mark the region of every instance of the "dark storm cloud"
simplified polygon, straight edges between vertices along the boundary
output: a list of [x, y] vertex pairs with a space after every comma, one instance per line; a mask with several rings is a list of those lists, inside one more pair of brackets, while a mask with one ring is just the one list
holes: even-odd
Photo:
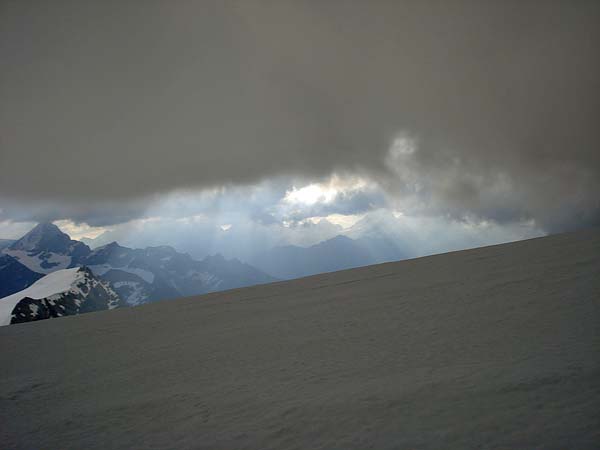
[[0, 222], [6, 220], [17, 222], [43, 222], [67, 219], [77, 223], [85, 223], [94, 227], [99, 227], [122, 223], [144, 216], [151, 201], [151, 197], [126, 202], [115, 200], [105, 200], [92, 202], [74, 201], [67, 202], [58, 200], [18, 202], [5, 198], [0, 198]]
[[[4, 2], [0, 9], [0, 168], [0, 192], [7, 198], [62, 201], [117, 202], [178, 188], [252, 182], [275, 175], [296, 174], [319, 177], [338, 169], [368, 173], [401, 199], [414, 198], [428, 213], [471, 214], [504, 220], [534, 218], [550, 230], [598, 222], [600, 103], [600, 3], [596, 1], [447, 1], [443, 2], [381, 1], [208, 2]], [[388, 151], [396, 133], [405, 131], [418, 138], [420, 149], [406, 158], [395, 158], [390, 166]]]

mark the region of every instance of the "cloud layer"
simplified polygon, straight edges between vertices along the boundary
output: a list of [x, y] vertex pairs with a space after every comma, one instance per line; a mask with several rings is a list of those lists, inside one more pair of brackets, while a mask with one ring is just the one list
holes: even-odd
[[[600, 50], [600, 4], [594, 1], [492, 2], [485, 1], [413, 2], [383, 1], [340, 2], [122, 2], [111, 7], [95, 2], [14, 2], [3, 5], [0, 17], [0, 156], [2, 201], [75, 205], [69, 218], [85, 220], [95, 216], [108, 223], [141, 215], [153, 195], [176, 189], [252, 183], [282, 174], [320, 178], [333, 172], [350, 173], [376, 180], [402, 207], [423, 213], [461, 217], [474, 215], [504, 222], [533, 218], [549, 231], [599, 223], [600, 161]], [[418, 145], [414, 152], [399, 152], [394, 144], [399, 136], [410, 136]], [[109, 218], [111, 211], [123, 211], [121, 219]]]

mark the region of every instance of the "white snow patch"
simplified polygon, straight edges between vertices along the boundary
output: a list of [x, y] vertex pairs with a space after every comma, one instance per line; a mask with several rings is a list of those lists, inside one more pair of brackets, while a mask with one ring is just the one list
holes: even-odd
[[118, 270], [133, 274], [141, 278], [148, 283], [152, 284], [154, 280], [154, 274], [151, 272], [143, 269], [137, 268], [127, 267], [129, 266], [121, 267], [114, 267], [108, 264], [103, 264], [99, 265], [90, 265], [88, 266], [95, 276], [101, 276], [105, 274], [111, 270]]
[[40, 299], [49, 297], [69, 290], [81, 279], [86, 276], [84, 272], [78, 272], [80, 268], [74, 268], [55, 271], [45, 276], [29, 287], [21, 291], [0, 299], [0, 326], [9, 325], [12, 317], [12, 312], [19, 301], [26, 297], [34, 299]]
[[40, 255], [29, 255], [26, 251], [5, 249], [3, 252], [16, 259], [31, 270], [38, 273], [47, 274], [59, 270], [66, 269], [71, 263], [71, 256], [54, 253], [51, 253], [49, 258], [45, 260], [47, 263], [56, 264], [48, 268], [42, 268], [41, 263], [45, 261], [38, 256]]
[[30, 304], [30, 308], [33, 317], [37, 317], [39, 309], [39, 306], [36, 304]]
[[[132, 306], [136, 306], [142, 303], [146, 300], [146, 295], [143, 287], [140, 283], [132, 281], [120, 281], [112, 283], [115, 290], [125, 286], [132, 288], [132, 293], [124, 299], [126, 303]], [[122, 299], [124, 296], [121, 296]]]
[[206, 272], [200, 272], [191, 269], [186, 272], [185, 277], [200, 281], [208, 287], [212, 289], [217, 289], [223, 281], [217, 275]]
[[143, 269], [137, 268], [125, 267], [127, 268], [121, 268], [119, 269], [138, 276], [148, 283], [152, 284], [154, 280], [154, 274], [151, 272]]

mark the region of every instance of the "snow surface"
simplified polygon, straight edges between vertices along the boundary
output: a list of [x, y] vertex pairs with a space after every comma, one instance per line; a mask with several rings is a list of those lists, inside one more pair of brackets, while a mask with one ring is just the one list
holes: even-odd
[[111, 270], [118, 270], [136, 275], [148, 283], [152, 284], [154, 280], [154, 274], [151, 272], [143, 269], [126, 266], [120, 267], [114, 267], [108, 264], [101, 264], [99, 265], [89, 265], [90, 270], [97, 276], [101, 276], [105, 274]]
[[[72, 260], [71, 256], [54, 253], [50, 253], [50, 257], [45, 260], [40, 258], [39, 254], [35, 255], [30, 255], [27, 251], [21, 250], [16, 250], [6, 249], [2, 252], [13, 257], [32, 271], [43, 274], [47, 274], [59, 270], [65, 269], [70, 265]], [[43, 268], [41, 265], [44, 261], [48, 263], [55, 264], [48, 268]]]
[[37, 281], [29, 287], [21, 291], [0, 299], [0, 326], [9, 325], [11, 320], [13, 310], [20, 300], [26, 297], [34, 299], [40, 299], [49, 297], [56, 294], [65, 292], [73, 288], [79, 281], [85, 277], [85, 272], [78, 272], [80, 268], [72, 268], [55, 271], [49, 274]]
[[468, 449], [505, 450], [599, 450], [600, 437], [600, 231], [575, 233], [374, 266], [130, 308], [0, 328], [0, 342], [4, 364], [0, 365], [0, 440], [3, 448], [28, 449], [44, 448], [100, 450], [142, 448], [229, 449], [463, 450]]

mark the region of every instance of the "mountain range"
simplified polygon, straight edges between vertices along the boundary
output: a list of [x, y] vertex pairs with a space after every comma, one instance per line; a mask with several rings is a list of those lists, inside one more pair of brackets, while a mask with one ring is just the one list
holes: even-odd
[[[219, 254], [207, 256], [198, 260], [169, 246], [147, 247], [143, 249], [126, 247], [114, 242], [92, 249], [83, 242], [72, 239], [52, 223], [40, 223], [24, 236], [16, 241], [0, 240], [0, 299], [22, 291], [49, 274], [84, 266], [98, 282], [106, 283], [118, 297], [118, 306], [135, 306], [160, 300], [194, 295], [271, 282], [280, 279], [293, 279], [325, 272], [330, 272], [403, 259], [413, 256], [387, 233], [372, 234], [364, 233], [354, 238], [340, 235], [308, 247], [290, 245], [274, 247], [254, 254], [247, 265], [236, 258], [228, 259]], [[84, 310], [71, 308], [66, 311], [84, 312]], [[99, 309], [106, 309], [104, 304]]]
[[[21, 292], [21, 298], [27, 297], [26, 289], [50, 274], [64, 272], [83, 267], [91, 281], [104, 283], [118, 296], [118, 301], [113, 302], [115, 306], [132, 306], [160, 300], [205, 293], [276, 281], [274, 277], [236, 259], [226, 259], [220, 255], [209, 256], [199, 261], [168, 246], [133, 249], [121, 246], [115, 242], [91, 250], [86, 244], [72, 239], [52, 223], [41, 223], [20, 239], [12, 242], [0, 251], [0, 303], [4, 302], [7, 296]], [[77, 313], [95, 310], [92, 306], [84, 308], [66, 308], [65, 311]], [[107, 309], [103, 303], [98, 308]], [[23, 319], [32, 316], [24, 315]], [[97, 305], [93, 302], [87, 305]], [[49, 317], [56, 317], [50, 313]]]
[[342, 270], [380, 263], [394, 261], [406, 258], [410, 256], [401, 250], [393, 240], [384, 238], [366, 237], [354, 239], [341, 235], [332, 238], [308, 247], [301, 247], [292, 245], [275, 247], [255, 257], [251, 262], [256, 267], [280, 279], [292, 279], [322, 273]]
[[150, 247], [143, 249], [133, 249], [121, 246], [115, 242], [90, 251], [82, 261], [96, 275], [110, 282], [114, 289], [130, 306], [170, 298], [193, 295], [276, 281], [273, 277], [255, 268], [236, 259], [227, 260], [221, 255], [209, 256], [200, 261], [194, 260], [187, 254], [177, 252], [170, 246]]

